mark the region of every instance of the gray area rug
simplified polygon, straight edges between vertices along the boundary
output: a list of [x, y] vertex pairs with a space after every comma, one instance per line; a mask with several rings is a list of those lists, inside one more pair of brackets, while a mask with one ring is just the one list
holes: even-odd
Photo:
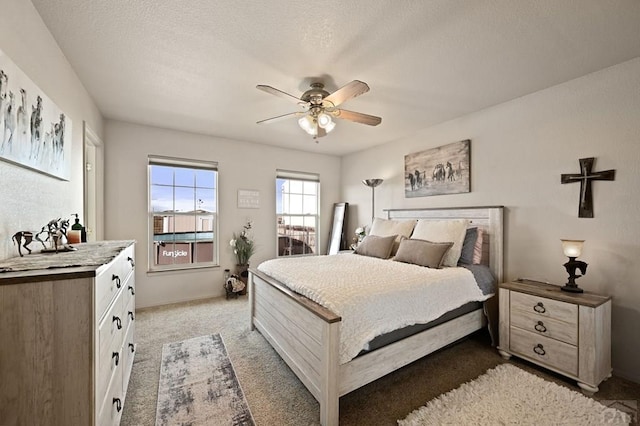
[[213, 334], [163, 345], [156, 416], [156, 426], [175, 425], [216, 425], [251, 426], [255, 424], [225, 347], [223, 340], [219, 334]]

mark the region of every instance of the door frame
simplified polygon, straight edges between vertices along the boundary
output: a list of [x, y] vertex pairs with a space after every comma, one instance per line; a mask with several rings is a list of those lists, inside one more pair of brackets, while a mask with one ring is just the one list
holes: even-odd
[[104, 239], [104, 157], [103, 142], [95, 132], [83, 120], [83, 208], [84, 212], [83, 219], [87, 234], [87, 241], [99, 241]]

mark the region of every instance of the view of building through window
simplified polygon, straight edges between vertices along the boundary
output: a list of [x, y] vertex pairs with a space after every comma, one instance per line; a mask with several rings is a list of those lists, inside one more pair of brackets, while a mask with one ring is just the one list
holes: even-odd
[[149, 193], [152, 236], [150, 243], [151, 269], [175, 269], [176, 266], [185, 267], [192, 265], [218, 264], [218, 252], [215, 232], [217, 228], [217, 165], [213, 163], [203, 164], [181, 160], [150, 158], [149, 165]]
[[286, 173], [279, 173], [276, 182], [278, 256], [302, 255], [318, 253], [318, 244], [317, 231], [319, 220], [318, 208], [319, 202], [319, 183], [316, 175], [310, 175], [308, 181], [294, 178], [288, 178]]

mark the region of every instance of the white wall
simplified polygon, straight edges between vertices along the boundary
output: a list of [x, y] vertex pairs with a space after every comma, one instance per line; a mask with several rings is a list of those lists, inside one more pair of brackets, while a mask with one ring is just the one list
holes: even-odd
[[103, 129], [102, 117], [30, 1], [22, 0], [3, 0], [0, 9], [0, 48], [66, 115], [72, 123], [71, 181], [63, 181], [0, 160], [0, 181], [2, 185], [0, 201], [0, 259], [17, 256], [17, 251], [10, 238], [15, 232], [24, 230], [37, 231], [50, 220], [57, 217], [70, 218], [72, 213], [83, 214], [83, 170], [82, 166], [83, 140], [83, 119], [101, 137]]
[[[234, 269], [235, 259], [228, 243], [234, 232], [240, 232], [247, 218], [252, 218], [257, 251], [250, 261], [253, 266], [266, 259], [274, 257], [276, 252], [275, 185], [275, 169], [283, 169], [319, 173], [321, 180], [321, 229], [322, 253], [326, 249], [333, 204], [340, 201], [340, 158], [277, 148], [256, 144], [115, 121], [107, 121], [105, 128], [105, 231], [107, 239], [137, 239], [136, 305], [142, 307], [223, 295], [223, 269]], [[192, 159], [204, 159], [219, 162], [219, 198], [220, 268], [148, 273], [147, 176], [147, 158], [150, 154]], [[260, 209], [237, 209], [237, 189], [260, 190]]]
[[[505, 231], [506, 279], [525, 277], [557, 283], [566, 282], [560, 238], [586, 239], [582, 260], [589, 263], [587, 274], [578, 280], [579, 287], [613, 296], [613, 366], [617, 374], [640, 382], [640, 256], [640, 62], [638, 58], [586, 76], [467, 116], [426, 129], [410, 137], [344, 157], [342, 165], [343, 198], [352, 204], [349, 229], [370, 222], [371, 191], [360, 182], [366, 178], [382, 178], [386, 181], [376, 189], [376, 215], [384, 218], [383, 208], [439, 207], [485, 205], [504, 205], [506, 209]], [[404, 155], [465, 139], [471, 139], [471, 193], [417, 198], [404, 198]], [[579, 183], [561, 185], [561, 173], [579, 173], [578, 158], [596, 157], [595, 170], [616, 169], [616, 180], [593, 183], [595, 219], [577, 218]]]

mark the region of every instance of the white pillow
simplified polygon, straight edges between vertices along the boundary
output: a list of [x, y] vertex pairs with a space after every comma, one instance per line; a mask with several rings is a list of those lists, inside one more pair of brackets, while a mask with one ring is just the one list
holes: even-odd
[[462, 247], [469, 221], [465, 219], [455, 220], [432, 220], [420, 219], [417, 223], [411, 236], [412, 239], [420, 239], [435, 242], [452, 242], [454, 246], [444, 255], [443, 266], [456, 266], [461, 254]]
[[403, 237], [408, 238], [410, 237], [416, 223], [416, 220], [394, 220], [375, 218], [372, 224], [369, 235], [372, 235], [384, 237], [393, 235], [397, 236], [391, 253], [392, 257], [396, 252]]

